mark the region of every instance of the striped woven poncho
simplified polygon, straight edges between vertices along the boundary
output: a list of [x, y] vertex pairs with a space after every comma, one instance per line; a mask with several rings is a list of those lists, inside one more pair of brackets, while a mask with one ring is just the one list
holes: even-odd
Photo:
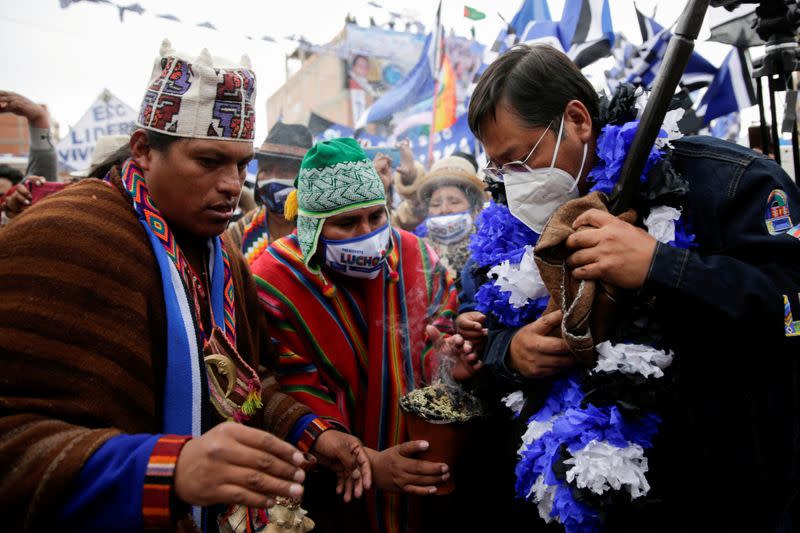
[[[259, 298], [270, 320], [279, 355], [278, 377], [283, 390], [309, 406], [319, 416], [330, 419], [345, 426], [371, 448], [382, 450], [408, 440], [406, 425], [399, 407], [399, 398], [414, 387], [427, 383], [436, 367], [436, 361], [424, 332], [426, 325], [433, 324], [446, 333], [452, 331], [457, 302], [454, 284], [432, 249], [413, 234], [392, 228], [393, 247], [388, 259], [389, 268], [374, 280], [361, 280], [363, 291], [352, 291], [334, 280], [335, 290], [331, 296], [323, 294], [323, 281], [304, 266], [296, 234], [274, 242], [252, 266], [259, 291]], [[401, 496], [378, 493], [370, 503], [372, 531], [404, 531], [405, 505]]]

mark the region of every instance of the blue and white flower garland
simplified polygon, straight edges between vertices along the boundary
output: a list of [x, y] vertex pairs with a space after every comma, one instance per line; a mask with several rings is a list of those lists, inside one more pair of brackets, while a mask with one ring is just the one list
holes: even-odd
[[[587, 398], [585, 392], [597, 387], [596, 380], [612, 381], [612, 397], [620, 385], [629, 388], [660, 379], [672, 361], [672, 353], [654, 346], [622, 339], [617, 345], [607, 341], [597, 345], [598, 360], [593, 370], [579, 369], [554, 381], [550, 392], [542, 407], [530, 418], [518, 454], [516, 491], [518, 496], [535, 503], [543, 520], [562, 523], [568, 533], [602, 530], [602, 501], [627, 493], [627, 501], [645, 496], [650, 489], [646, 474], [648, 467], [645, 451], [651, 447], [661, 418], [647, 410], [626, 414], [613, 402], [594, 397]], [[488, 280], [476, 293], [477, 309], [508, 327], [518, 327], [537, 319], [545, 309], [549, 297], [533, 260], [533, 247], [540, 237], [512, 215], [506, 206], [492, 202], [477, 219], [478, 230], [472, 237], [470, 249], [477, 266], [488, 270]], [[589, 175], [593, 191], [611, 193], [638, 125], [638, 119], [606, 124], [597, 140], [598, 162]], [[685, 213], [672, 205], [651, 205], [644, 223], [650, 233], [659, 241], [682, 249], [694, 245]], [[645, 184], [656, 165], [668, 165], [669, 141], [680, 138], [677, 123], [684, 111], [676, 110], [668, 114], [659, 137], [648, 158], [641, 180]], [[524, 403], [524, 395], [519, 391], [503, 399], [518, 416]], [[640, 96], [636, 106], [641, 112], [645, 102]], [[576, 493], [586, 497], [575, 498]]]

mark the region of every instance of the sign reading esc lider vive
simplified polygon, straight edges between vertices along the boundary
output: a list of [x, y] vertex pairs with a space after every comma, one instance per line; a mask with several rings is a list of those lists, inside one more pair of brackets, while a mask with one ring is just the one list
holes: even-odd
[[137, 117], [137, 112], [112, 94], [106, 88], [98, 97], [78, 122], [70, 131], [57, 145], [57, 150], [59, 166], [63, 169], [69, 171], [83, 170], [89, 168], [92, 154], [98, 138], [107, 135], [129, 135], [134, 131]]

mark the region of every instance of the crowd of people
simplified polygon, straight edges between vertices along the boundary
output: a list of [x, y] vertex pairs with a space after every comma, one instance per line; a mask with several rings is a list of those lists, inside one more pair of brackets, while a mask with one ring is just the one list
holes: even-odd
[[[0, 110], [28, 118], [31, 160], [25, 173], [0, 165], [0, 505], [8, 531], [279, 531], [277, 507], [295, 513], [280, 531], [308, 531], [301, 505], [320, 531], [689, 531], [726, 530], [788, 532], [800, 527], [800, 229], [800, 189], [774, 161], [749, 149], [713, 138], [673, 135], [653, 149], [637, 200], [626, 214], [609, 213], [607, 203], [635, 127], [639, 94], [631, 90], [601, 98], [567, 56], [547, 46], [514, 46], [483, 73], [469, 103], [469, 126], [485, 150], [488, 165], [481, 169], [472, 154], [456, 152], [424, 168], [401, 142], [399, 162], [382, 153], [370, 159], [356, 139], [342, 138], [315, 143], [305, 125], [278, 122], [254, 151], [256, 76], [248, 66], [212, 65], [206, 52], [197, 58], [179, 56], [165, 41], [147, 84], [134, 133], [99, 140], [90, 168], [42, 194], [42, 185], [59, 181], [46, 111], [20, 94], [0, 91]], [[411, 391], [440, 382], [479, 400], [483, 413], [460, 428], [468, 442], [453, 464], [426, 460], [426, 451], [450, 444], [412, 438], [400, 399]], [[644, 460], [603, 463], [597, 448], [603, 443], [648, 454]], [[259, 165], [254, 188], [245, 187], [246, 166], [254, 157]], [[615, 485], [607, 480], [635, 471]]]

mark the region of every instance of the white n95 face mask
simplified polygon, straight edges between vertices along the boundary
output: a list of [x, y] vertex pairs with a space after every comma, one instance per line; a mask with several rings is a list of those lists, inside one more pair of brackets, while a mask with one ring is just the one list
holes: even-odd
[[372, 279], [376, 278], [382, 270], [391, 236], [391, 230], [388, 223], [372, 232], [355, 238], [340, 240], [331, 240], [320, 237], [320, 241], [325, 249], [325, 263], [331, 270], [350, 277]]
[[546, 168], [528, 169], [524, 171], [508, 170], [503, 172], [506, 195], [510, 213], [540, 235], [546, 223], [555, 210], [568, 200], [578, 197], [579, 193], [577, 185], [584, 166], [587, 155], [588, 145], [584, 143], [583, 156], [577, 178], [555, 166], [563, 132], [564, 120], [563, 115], [557, 137], [557, 141], [550, 167]]
[[428, 235], [435, 241], [445, 244], [450, 244], [459, 241], [468, 235], [473, 225], [472, 214], [468, 211], [443, 215], [430, 216], [425, 220], [428, 231]]

